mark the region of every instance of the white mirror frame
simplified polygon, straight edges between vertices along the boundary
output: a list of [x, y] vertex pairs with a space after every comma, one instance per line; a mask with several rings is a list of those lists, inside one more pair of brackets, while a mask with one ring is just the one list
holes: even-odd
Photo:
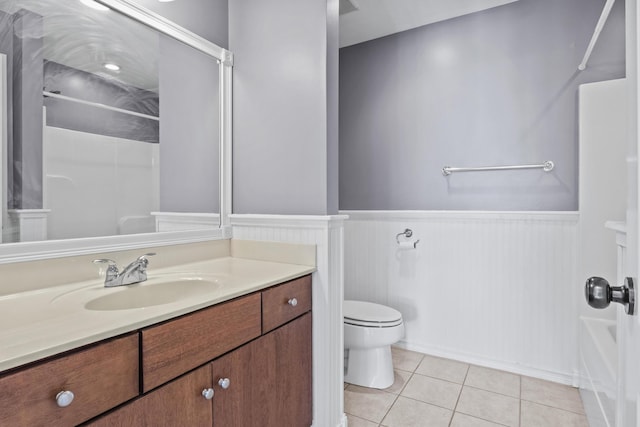
[[141, 23], [217, 59], [219, 63], [219, 73], [220, 131], [219, 135], [220, 157], [219, 171], [220, 175], [220, 225], [219, 229], [165, 232], [57, 240], [0, 244], [0, 264], [15, 262], [124, 250], [225, 239], [231, 238], [231, 227], [229, 221], [231, 210], [232, 173], [231, 169], [232, 111], [232, 78], [233, 56], [231, 52], [181, 27], [159, 15], [128, 0], [96, 0], [96, 1]]

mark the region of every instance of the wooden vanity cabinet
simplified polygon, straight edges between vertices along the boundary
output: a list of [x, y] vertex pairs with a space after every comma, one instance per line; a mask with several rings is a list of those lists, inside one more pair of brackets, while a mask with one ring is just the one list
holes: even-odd
[[[312, 353], [311, 282], [310, 275], [244, 296], [66, 354], [0, 376], [0, 426], [71, 426], [83, 423], [94, 426], [129, 426], [278, 427], [309, 427], [312, 420]], [[72, 404], [62, 409], [56, 403], [56, 394], [67, 389], [75, 394]]]
[[268, 409], [262, 413], [267, 415], [264, 426], [302, 427], [310, 426], [312, 421], [312, 338], [311, 295], [311, 275], [302, 277], [262, 291], [263, 336], [266, 341], [269, 355], [268, 364], [262, 375], [267, 376], [270, 385], [268, 393], [269, 397]]
[[146, 392], [243, 344], [261, 335], [261, 298], [259, 292], [210, 307], [152, 327], [141, 330], [143, 392]]
[[[312, 421], [311, 370], [311, 313], [307, 313], [297, 319], [232, 351], [201, 367], [150, 392], [138, 399], [90, 423], [91, 427], [154, 427], [159, 426], [220, 427], [309, 427]], [[213, 396], [210, 401], [204, 397], [203, 390], [213, 388]]]
[[275, 344], [275, 378], [273, 382], [275, 420], [270, 426], [306, 427], [311, 425], [312, 421], [312, 319], [310, 311], [301, 317], [274, 331], [269, 335], [273, 335]]
[[303, 314], [311, 310], [311, 276], [305, 276], [267, 289], [262, 292], [262, 334], [266, 333]]
[[[257, 427], [309, 427], [312, 421], [312, 350], [311, 285], [310, 276], [305, 276], [245, 297], [188, 315], [141, 331], [142, 345], [143, 382], [146, 390], [151, 382], [145, 377], [151, 372], [154, 379], [158, 370], [172, 376], [177, 372], [176, 365], [189, 368], [207, 354], [211, 355], [209, 364], [149, 392], [139, 399], [97, 420], [91, 426], [160, 426]], [[244, 344], [217, 358], [220, 348], [226, 348], [225, 340], [235, 343], [241, 334], [232, 333], [236, 328], [258, 337], [254, 339], [244, 337]], [[202, 390], [213, 388], [213, 398], [208, 402], [202, 395]], [[258, 328], [262, 322], [263, 335], [255, 331], [256, 315]], [[151, 352], [153, 363], [146, 363], [147, 351]], [[292, 305], [288, 302], [295, 297], [298, 304]], [[244, 318], [231, 314], [245, 312]], [[216, 327], [201, 328], [202, 324]], [[209, 405], [209, 412], [201, 408]], [[168, 355], [162, 358], [158, 352]]]
[[[217, 359], [210, 364], [212, 373], [212, 382], [215, 392], [213, 403], [213, 426], [264, 426], [275, 425], [268, 421], [272, 390], [271, 385], [273, 374], [271, 359], [271, 354], [274, 349], [268, 337], [261, 337], [228, 354]], [[222, 381], [229, 381], [226, 385]], [[228, 388], [222, 388], [223, 384]]]
[[211, 370], [209, 364], [198, 369], [173, 381], [110, 413], [94, 421], [90, 425], [96, 427], [151, 427], [166, 426], [211, 427], [213, 422], [211, 400], [206, 399], [203, 395], [203, 390], [210, 388], [211, 380]]
[[[312, 373], [311, 336], [311, 313], [307, 312], [303, 316], [212, 362], [212, 370], [215, 393], [213, 400], [213, 427], [309, 427], [312, 421], [312, 404], [311, 377]], [[228, 379], [228, 388], [224, 389], [220, 386]]]
[[[262, 324], [263, 336], [211, 362], [213, 388], [215, 392], [213, 399], [213, 427], [309, 427], [312, 421], [312, 340], [311, 305], [311, 276], [306, 276], [262, 291]], [[293, 305], [289, 302], [295, 298], [297, 302]]]
[[[138, 334], [131, 334], [120, 338], [114, 339], [51, 359], [0, 377], [0, 426], [70, 426], [79, 424], [137, 396], [139, 392]], [[61, 407], [57, 405], [57, 394], [65, 391], [73, 393], [74, 397], [69, 406]]]

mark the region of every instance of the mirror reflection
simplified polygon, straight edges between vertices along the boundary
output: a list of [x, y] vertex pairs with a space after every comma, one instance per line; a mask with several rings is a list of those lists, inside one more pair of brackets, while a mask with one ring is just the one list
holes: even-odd
[[219, 133], [218, 66], [216, 58], [207, 55], [90, 0], [55, 1], [51, 0], [0, 1], [0, 97], [3, 106], [0, 116], [3, 160], [1, 164], [3, 242], [30, 241], [104, 236], [219, 227]]

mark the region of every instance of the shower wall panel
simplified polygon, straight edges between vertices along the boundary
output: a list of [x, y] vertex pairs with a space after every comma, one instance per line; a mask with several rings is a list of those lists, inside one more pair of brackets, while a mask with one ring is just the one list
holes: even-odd
[[48, 239], [61, 239], [138, 233], [155, 231], [155, 220], [149, 213], [159, 209], [159, 144], [146, 143], [46, 126], [44, 132], [45, 208], [51, 209], [48, 219]]

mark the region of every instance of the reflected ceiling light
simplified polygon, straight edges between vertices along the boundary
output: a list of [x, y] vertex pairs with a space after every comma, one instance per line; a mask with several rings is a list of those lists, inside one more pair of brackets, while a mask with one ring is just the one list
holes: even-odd
[[80, 2], [87, 6], [96, 10], [103, 11], [107, 11], [110, 9], [109, 8], [101, 4], [96, 2], [93, 0], [80, 0]]
[[120, 66], [114, 63], [106, 63], [102, 66], [107, 69], [111, 71], [118, 71], [120, 70]]
[[175, 0], [173, 0], [157, 0], [160, 2], [171, 2]]

